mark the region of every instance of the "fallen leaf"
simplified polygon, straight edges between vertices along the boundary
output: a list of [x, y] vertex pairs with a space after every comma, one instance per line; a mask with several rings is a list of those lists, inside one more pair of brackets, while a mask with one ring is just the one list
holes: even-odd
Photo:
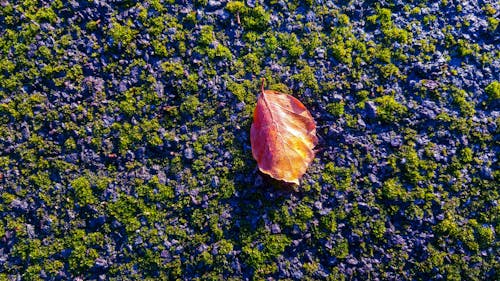
[[271, 90], [264, 90], [264, 79], [261, 90], [254, 113], [251, 129], [251, 139], [252, 153], [258, 164], [260, 171], [278, 180], [298, 184], [300, 179], [303, 175], [314, 158], [314, 153], [313, 149], [317, 143], [316, 130], [315, 122], [307, 108], [297, 99], [289, 95]]

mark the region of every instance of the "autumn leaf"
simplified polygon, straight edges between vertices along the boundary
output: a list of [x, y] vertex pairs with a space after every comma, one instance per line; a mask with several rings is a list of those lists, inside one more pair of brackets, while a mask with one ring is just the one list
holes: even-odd
[[261, 90], [254, 113], [251, 129], [251, 139], [252, 153], [258, 164], [260, 171], [278, 180], [298, 184], [300, 179], [303, 175], [314, 158], [314, 153], [313, 149], [317, 142], [315, 122], [307, 108], [297, 99], [289, 95], [271, 90], [264, 90], [264, 79]]

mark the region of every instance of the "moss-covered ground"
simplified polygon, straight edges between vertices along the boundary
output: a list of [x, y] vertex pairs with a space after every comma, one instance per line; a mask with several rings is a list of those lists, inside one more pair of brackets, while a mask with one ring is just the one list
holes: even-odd
[[[439, 0], [381, 1], [270, 0], [228, 1], [223, 0], [67, 1], [16, 0], [0, 2], [0, 280], [500, 280], [500, 197], [498, 164], [500, 112], [500, 2]], [[265, 77], [269, 88], [293, 94], [309, 108], [317, 123], [320, 141], [315, 159], [298, 187], [287, 187], [259, 174], [252, 156], [248, 135], [261, 77]]]

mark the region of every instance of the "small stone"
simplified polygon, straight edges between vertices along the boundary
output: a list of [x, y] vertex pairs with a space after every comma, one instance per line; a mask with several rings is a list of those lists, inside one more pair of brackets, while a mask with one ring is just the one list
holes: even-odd
[[256, 5], [256, 1], [254, 0], [247, 0], [246, 2], [248, 6], [254, 8]]
[[126, 82], [122, 81], [121, 83], [120, 81], [119, 88], [118, 86], [119, 91], [123, 93], [124, 92], [128, 89], [127, 88]]
[[394, 138], [390, 140], [390, 143], [392, 147], [398, 147], [402, 145], [402, 140], [399, 138]]
[[256, 175], [258, 176], [256, 177], [254, 182], [254, 186], [257, 187], [262, 185], [263, 181], [262, 177], [260, 175]]
[[184, 151], [184, 156], [186, 159], [190, 159], [189, 160], [194, 158], [194, 153], [192, 148], [186, 148]]
[[224, 9], [219, 9], [214, 12], [214, 15], [218, 17], [217, 18], [223, 21], [224, 21], [228, 20], [231, 16], [231, 14], [227, 11]]
[[170, 262], [172, 259], [171, 255], [168, 250], [163, 250], [160, 255], [161, 258], [165, 259], [165, 262]]
[[136, 157], [139, 159], [143, 159], [145, 156], [146, 151], [145, 147], [139, 147], [136, 151]]
[[22, 126], [21, 124], [21, 132], [23, 139], [25, 139], [26, 140], [30, 138], [30, 132], [28, 124], [26, 122], [23, 122]]
[[91, 230], [94, 230], [98, 228], [103, 225], [106, 221], [106, 217], [104, 216], [100, 216], [96, 218], [90, 220], [88, 226]]
[[159, 172], [158, 170], [157, 177], [160, 184], [165, 184], [167, 180], [167, 177], [165, 172], [161, 170]]
[[365, 112], [367, 117], [373, 119], [377, 117], [377, 108], [375, 104], [371, 101], [367, 101], [366, 103], [365, 101]]
[[356, 265], [358, 264], [358, 260], [356, 258], [352, 257], [352, 258], [347, 259], [347, 263], [351, 264], [352, 265]]
[[125, 157], [128, 161], [133, 161], [135, 157], [134, 153], [132, 151], [128, 150], [127, 151]]
[[320, 201], [316, 201], [315, 200], [314, 205], [317, 210], [321, 210], [323, 209], [322, 202]]
[[13, 199], [10, 205], [10, 207], [14, 209], [18, 209], [24, 211], [26, 211], [28, 208], [28, 204], [27, 202], [16, 199]]
[[281, 233], [281, 230], [279, 225], [277, 224], [272, 224], [271, 227], [271, 231], [274, 235], [275, 234]]
[[95, 261], [95, 263], [96, 267], [105, 268], [109, 267], [108, 266], [108, 264], [106, 260], [102, 258], [97, 258]]
[[241, 112], [245, 107], [245, 103], [243, 102], [239, 102], [241, 103], [236, 104], [236, 107], [237, 111]]
[[62, 257], [66, 259], [67, 258], [71, 255], [72, 249], [68, 248], [61, 251], [61, 253]]
[[209, 0], [207, 4], [207, 7], [212, 9], [220, 7], [222, 4], [222, 2], [220, 1], [213, 0]]
[[36, 237], [35, 228], [32, 224], [26, 224], [26, 229], [28, 236], [30, 239], [34, 239]]
[[369, 181], [373, 183], [378, 182], [377, 178], [374, 174], [370, 173], [368, 175], [368, 179], [371, 180]]
[[359, 118], [357, 122], [357, 123], [360, 127], [365, 128], [366, 126], [366, 124], [363, 119]]
[[220, 181], [218, 177], [216, 176], [215, 175], [212, 179], [211, 183], [212, 187], [216, 188], [217, 187], [220, 185]]
[[481, 173], [484, 178], [489, 179], [493, 179], [492, 171], [490, 167], [484, 166], [483, 166], [481, 170]]

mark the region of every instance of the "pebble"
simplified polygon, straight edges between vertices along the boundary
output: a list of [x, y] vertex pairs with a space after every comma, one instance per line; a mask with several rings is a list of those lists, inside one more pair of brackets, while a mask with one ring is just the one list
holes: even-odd
[[371, 101], [367, 101], [366, 103], [365, 101], [365, 110], [366, 116], [370, 119], [375, 119], [377, 116], [377, 109], [376, 105], [372, 102]]
[[185, 158], [190, 160], [194, 158], [194, 153], [192, 148], [186, 148], [184, 151], [184, 156]]
[[281, 233], [281, 229], [279, 225], [277, 224], [272, 224], [271, 227], [271, 233], [276, 234]]

